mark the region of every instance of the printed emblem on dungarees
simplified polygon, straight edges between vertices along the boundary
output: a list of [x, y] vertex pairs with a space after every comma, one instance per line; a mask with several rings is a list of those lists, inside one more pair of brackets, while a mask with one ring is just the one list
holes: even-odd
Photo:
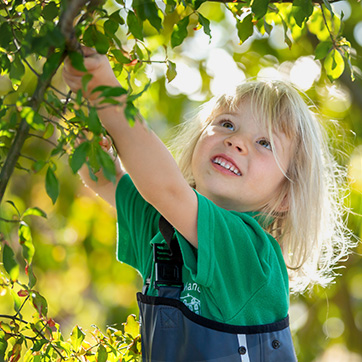
[[201, 307], [200, 298], [196, 298], [200, 296], [200, 289], [197, 283], [186, 283], [181, 297], [180, 298], [180, 299], [190, 310], [196, 314], [200, 314], [201, 312]]

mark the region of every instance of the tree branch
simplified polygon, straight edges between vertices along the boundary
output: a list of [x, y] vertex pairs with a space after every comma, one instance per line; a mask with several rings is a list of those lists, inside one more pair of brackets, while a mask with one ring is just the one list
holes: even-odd
[[[0, 173], [0, 205], [1, 203], [11, 176], [14, 170], [20, 154], [20, 152], [29, 134], [30, 127], [26, 120], [22, 118], [17, 133], [10, 148], [6, 159]], [[66, 40], [67, 50], [76, 51], [80, 51], [80, 46], [74, 35], [73, 21], [80, 12], [82, 8], [89, 1], [85, 0], [73, 0], [68, 2], [61, 16], [59, 24], [61, 31]], [[50, 85], [51, 80], [64, 59], [65, 52], [52, 72], [46, 79], [39, 77], [36, 89], [29, 103], [30, 107], [37, 113], [44, 99], [45, 92]], [[89, 2], [92, 6], [98, 1], [94, 0]], [[55, 51], [51, 48], [49, 56]]]

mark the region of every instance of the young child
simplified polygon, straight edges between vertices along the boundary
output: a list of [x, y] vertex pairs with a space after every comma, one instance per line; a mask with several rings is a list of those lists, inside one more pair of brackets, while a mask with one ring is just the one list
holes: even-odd
[[[100, 176], [97, 184], [91, 181], [85, 170], [80, 173], [86, 184], [118, 210], [118, 237], [117, 258], [139, 270], [145, 282], [144, 292], [138, 294], [141, 322], [143, 361], [270, 361], [287, 362], [296, 360], [288, 323], [289, 290], [300, 292], [316, 283], [327, 285], [333, 278], [332, 267], [348, 250], [337, 192], [340, 174], [328, 151], [320, 126], [297, 91], [286, 83], [253, 81], [240, 85], [233, 94], [221, 96], [207, 103], [197, 118], [182, 125], [174, 149], [178, 164], [156, 135], [140, 119], [130, 128], [125, 118], [122, 106], [99, 106], [98, 115], [113, 141], [124, 169], [117, 162], [117, 186]], [[119, 86], [106, 56], [99, 55], [92, 49], [84, 48], [85, 66], [93, 76], [85, 96], [95, 106], [101, 99], [90, 91], [100, 85]], [[76, 91], [82, 88], [81, 78], [84, 74], [74, 69], [66, 58], [63, 75], [71, 90]]]

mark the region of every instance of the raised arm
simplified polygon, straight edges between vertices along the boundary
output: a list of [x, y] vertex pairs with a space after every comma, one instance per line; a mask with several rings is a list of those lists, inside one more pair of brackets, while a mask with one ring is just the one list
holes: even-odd
[[[112, 106], [98, 108], [98, 114], [105, 128], [112, 137], [122, 164], [130, 175], [135, 185], [143, 198], [155, 207], [190, 243], [197, 247], [197, 196], [185, 180], [172, 156], [168, 150], [155, 134], [151, 131], [143, 121], [137, 120], [134, 126], [130, 127], [124, 115], [124, 106]], [[84, 95], [96, 106], [99, 100], [96, 94], [91, 94], [91, 90], [100, 85], [115, 86], [120, 86], [113, 72], [106, 56], [99, 55], [93, 50], [86, 47], [84, 64], [93, 77], [88, 86], [88, 93]], [[66, 81], [74, 92], [81, 88], [81, 79], [84, 74], [72, 68], [69, 59], [66, 59], [63, 73]], [[119, 97], [119, 101], [124, 101], [125, 97]]]
[[[121, 178], [125, 173], [122, 167], [121, 162], [117, 154], [113, 155], [112, 144], [108, 137], [104, 137], [100, 144], [104, 151], [108, 152], [114, 160], [116, 171], [116, 183], [112, 182], [105, 177], [102, 171], [96, 172], [97, 180], [96, 182], [90, 177], [88, 167], [84, 164], [78, 172], [85, 186], [90, 188], [93, 192], [108, 202], [111, 206], [115, 207], [115, 195], [116, 187], [118, 183]], [[81, 140], [78, 141], [81, 143]]]

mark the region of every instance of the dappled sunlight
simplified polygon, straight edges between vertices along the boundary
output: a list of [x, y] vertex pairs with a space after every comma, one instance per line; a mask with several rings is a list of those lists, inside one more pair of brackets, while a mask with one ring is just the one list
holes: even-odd
[[228, 54], [225, 50], [221, 49], [213, 49], [210, 53], [209, 57], [206, 62], [206, 71], [212, 78], [210, 85], [211, 92], [215, 95], [222, 93], [226, 93], [240, 84], [246, 79], [245, 73], [237, 67], [230, 54]]
[[321, 75], [321, 66], [319, 62], [312, 59], [314, 58], [309, 56], [307, 57], [300, 57], [294, 64], [290, 72], [290, 78], [291, 82], [295, 84], [300, 90], [305, 91], [309, 90], [313, 85], [316, 80], [317, 82]]
[[361, 46], [362, 46], [362, 21], [360, 21], [355, 27], [353, 33], [355, 39], [357, 43]]
[[168, 92], [172, 95], [177, 95], [181, 93], [187, 95], [191, 99], [194, 94], [200, 91], [202, 84], [202, 80], [200, 75], [197, 69], [181, 61], [177, 65], [177, 75], [171, 82], [166, 84], [166, 88]]

